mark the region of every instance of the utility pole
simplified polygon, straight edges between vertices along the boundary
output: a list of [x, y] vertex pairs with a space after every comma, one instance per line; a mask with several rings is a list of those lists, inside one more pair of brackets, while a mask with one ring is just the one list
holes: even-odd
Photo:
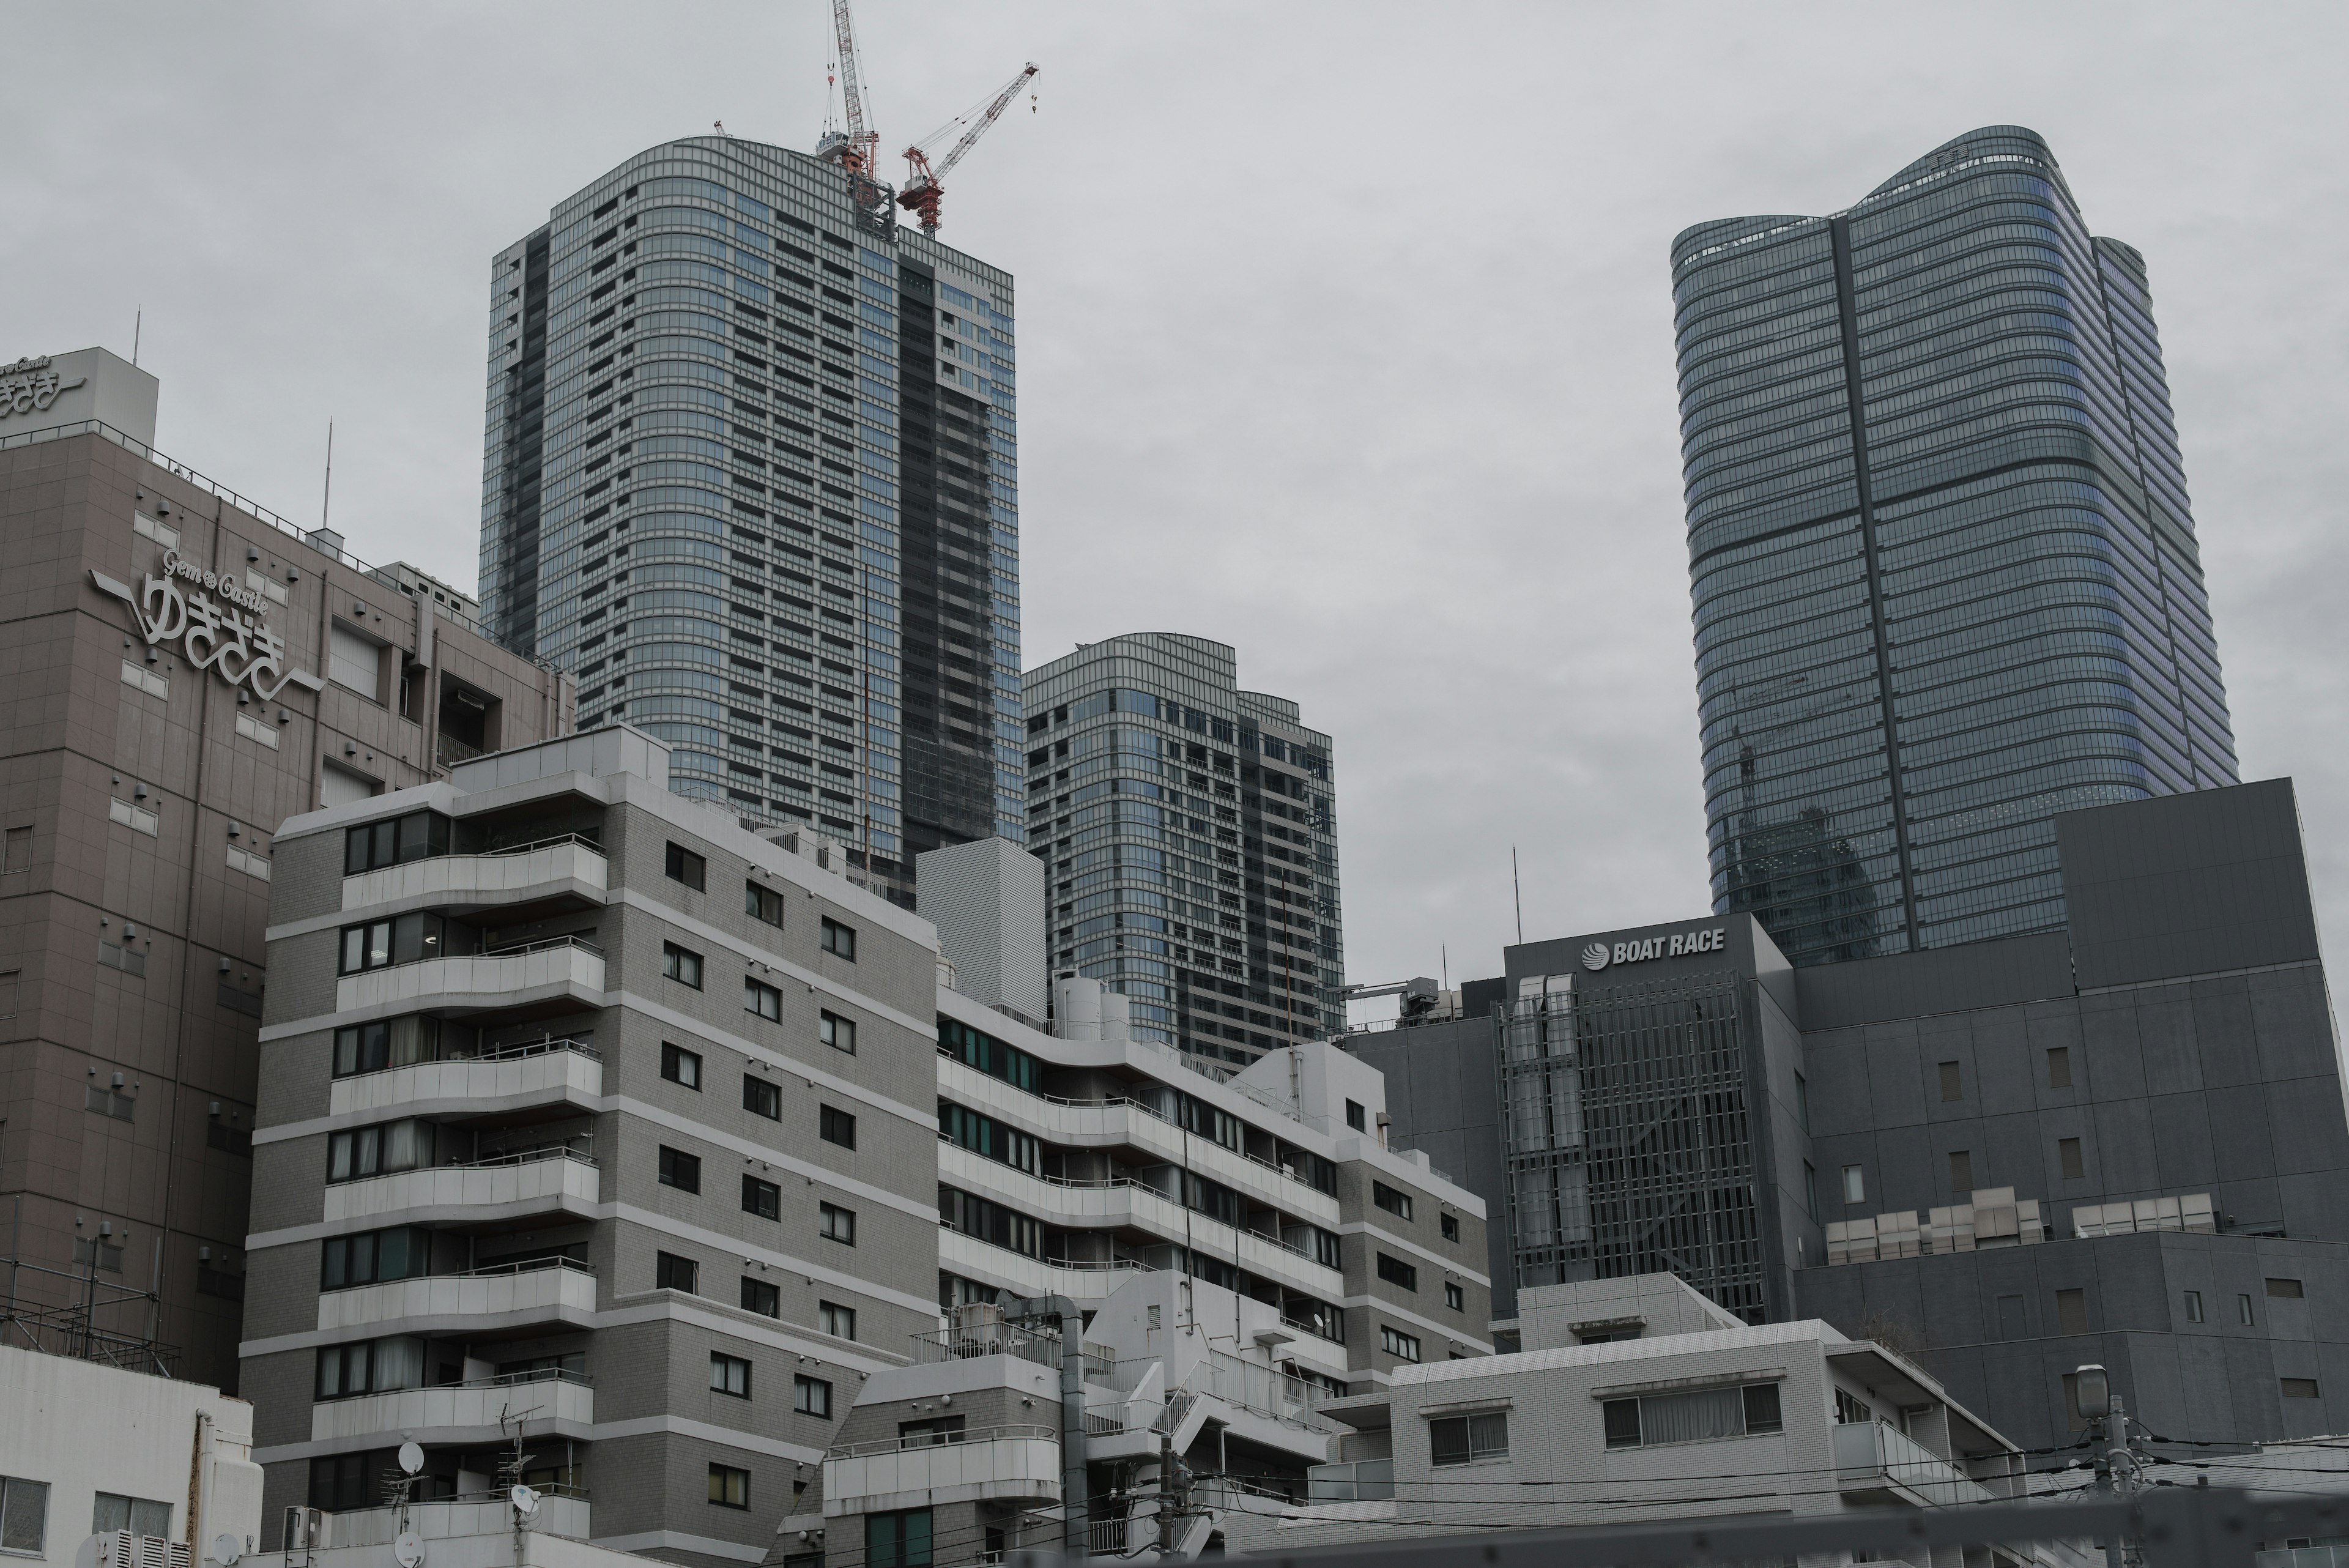
[[[2130, 1438], [2124, 1398], [2110, 1389], [2108, 1375], [2101, 1364], [2078, 1366], [2074, 1375], [2076, 1406], [2083, 1418], [2102, 1423], [2106, 1447], [2095, 1461], [2096, 1490], [2130, 1498], [2142, 1487], [2142, 1461]], [[2117, 1533], [2105, 1542], [2106, 1568], [2140, 1568], [2143, 1557], [2136, 1536]]]

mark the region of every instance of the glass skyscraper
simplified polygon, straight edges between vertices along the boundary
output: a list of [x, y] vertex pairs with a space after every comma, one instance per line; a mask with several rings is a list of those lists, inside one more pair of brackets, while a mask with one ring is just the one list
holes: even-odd
[[1013, 284], [1009, 275], [896, 223], [885, 191], [813, 156], [721, 135], [675, 140], [639, 154], [556, 205], [547, 221], [492, 261], [481, 585], [483, 621], [502, 641], [576, 674], [581, 729], [623, 718], [669, 742], [675, 790], [723, 804], [750, 827], [809, 826], [845, 845], [876, 888], [907, 899], [915, 854], [945, 844], [1023, 834]]
[[1052, 876], [1054, 971], [1076, 971], [1129, 996], [1134, 1036], [1175, 1046], [1228, 1074], [1271, 1049], [1329, 1037], [1343, 1030], [1343, 958], [1330, 737], [1305, 726], [1294, 701], [1237, 689], [1235, 649], [1204, 638], [1154, 632], [1093, 642], [1027, 675], [1029, 837]]
[[2050, 149], [2031, 130], [1994, 126], [1957, 139], [1909, 166], [1844, 213], [1725, 219], [1686, 230], [1671, 247], [1684, 443], [1687, 515], [1714, 908], [1754, 912], [1795, 964], [1899, 952], [2063, 926], [2052, 817], [2063, 810], [2237, 783], [2236, 758], [2143, 257], [2124, 243], [2091, 237]]

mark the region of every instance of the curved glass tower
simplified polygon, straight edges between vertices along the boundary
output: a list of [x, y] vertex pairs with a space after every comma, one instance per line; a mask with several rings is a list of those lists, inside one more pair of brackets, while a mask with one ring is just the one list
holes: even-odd
[[2063, 926], [2052, 817], [2072, 808], [2238, 783], [2230, 723], [2143, 260], [2129, 245], [2090, 236], [2049, 148], [2029, 130], [1993, 126], [1955, 140], [1908, 167], [1842, 214], [1723, 219], [1684, 231], [1672, 246], [1692, 586], [1715, 909], [1753, 911], [1795, 964], [1895, 953]]
[[642, 152], [557, 204], [547, 222], [492, 261], [481, 581], [483, 622], [506, 644], [576, 674], [581, 727], [626, 719], [670, 742], [672, 788], [727, 805], [750, 828], [811, 826], [845, 844], [874, 888], [908, 902], [915, 855], [941, 845], [1024, 834], [1012, 277], [895, 222], [886, 189], [813, 156], [722, 135], [688, 138]]

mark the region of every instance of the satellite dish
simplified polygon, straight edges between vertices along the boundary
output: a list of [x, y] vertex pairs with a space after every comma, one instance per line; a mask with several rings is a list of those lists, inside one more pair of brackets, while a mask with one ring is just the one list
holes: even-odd
[[539, 1508], [539, 1494], [528, 1486], [517, 1485], [511, 1489], [509, 1495], [512, 1505], [518, 1514], [526, 1519], [533, 1516]]
[[209, 1554], [210, 1560], [224, 1568], [233, 1568], [243, 1554], [243, 1543], [239, 1537], [232, 1533], [222, 1532], [212, 1540]]
[[425, 1457], [420, 1446], [411, 1440], [403, 1443], [398, 1451], [398, 1462], [402, 1471], [411, 1476], [418, 1474], [423, 1467]]
[[111, 1561], [113, 1535], [101, 1532], [87, 1537], [77, 1550], [74, 1561], [76, 1568], [101, 1568]]
[[401, 1568], [419, 1568], [425, 1557], [424, 1542], [414, 1531], [402, 1531], [396, 1538], [394, 1544], [395, 1556]]

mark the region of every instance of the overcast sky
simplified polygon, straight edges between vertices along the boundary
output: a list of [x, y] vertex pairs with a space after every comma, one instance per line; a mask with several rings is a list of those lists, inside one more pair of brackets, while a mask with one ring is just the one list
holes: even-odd
[[[1039, 88], [948, 182], [942, 237], [1017, 276], [1026, 663], [1120, 631], [1177, 629], [1236, 644], [1245, 685], [1289, 696], [1336, 738], [1350, 979], [1491, 975], [1514, 931], [1509, 852], [1519, 849], [1528, 938], [1677, 918], [1707, 909], [1666, 248], [1682, 227], [1718, 216], [1839, 210], [1919, 154], [1978, 125], [2020, 122], [2048, 137], [2094, 229], [2147, 255], [2246, 778], [2296, 776], [2327, 931], [2349, 929], [2349, 546], [2338, 522], [2349, 487], [2344, 113], [2338, 79], [2349, 16], [2341, 5], [1552, 5], [864, 4], [859, 36], [885, 149], [926, 134], [1035, 59]], [[817, 4], [65, 5], [0, 0], [0, 360], [100, 343], [127, 354], [143, 305], [142, 363], [162, 379], [160, 449], [302, 523], [316, 520], [326, 417], [337, 418], [334, 518], [363, 557], [403, 557], [468, 586], [476, 579], [487, 261], [568, 193], [644, 147], [709, 129], [807, 149], [823, 120], [830, 8]]]

